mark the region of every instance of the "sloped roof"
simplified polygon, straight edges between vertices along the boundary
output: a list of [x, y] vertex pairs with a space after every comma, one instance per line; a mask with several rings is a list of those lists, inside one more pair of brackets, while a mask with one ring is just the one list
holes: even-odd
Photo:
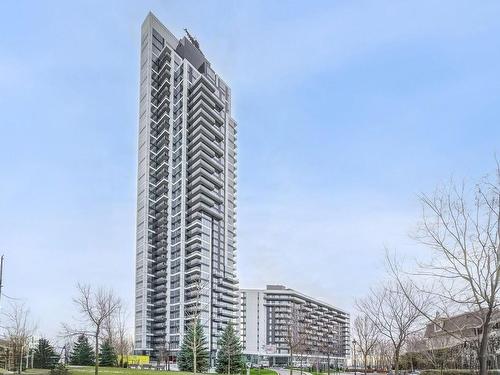
[[[438, 317], [432, 322], [427, 324], [424, 337], [430, 338], [442, 335], [446, 335], [451, 333], [460, 336], [470, 336], [474, 329], [482, 327], [482, 320], [483, 312], [479, 311], [474, 312], [468, 312], [449, 317]], [[495, 311], [493, 314], [492, 322], [496, 322], [500, 321], [500, 311]]]

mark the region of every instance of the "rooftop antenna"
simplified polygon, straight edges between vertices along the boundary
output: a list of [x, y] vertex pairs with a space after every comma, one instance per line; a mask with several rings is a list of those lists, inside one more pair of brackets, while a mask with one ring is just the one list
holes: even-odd
[[200, 46], [198, 40], [190, 34], [187, 28], [184, 28], [184, 30], [186, 33], [188, 38], [193, 45], [198, 49], [200, 49]]

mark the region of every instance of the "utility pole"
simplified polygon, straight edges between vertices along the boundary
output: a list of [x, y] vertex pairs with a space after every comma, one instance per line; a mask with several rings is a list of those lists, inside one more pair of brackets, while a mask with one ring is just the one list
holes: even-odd
[[1, 255], [0, 260], [0, 300], [1, 300], [3, 285], [3, 269], [4, 259], [4, 255]]
[[356, 345], [357, 343], [355, 339], [352, 341], [353, 347], [353, 354], [354, 370], [354, 375], [356, 375], [357, 371], [356, 356]]

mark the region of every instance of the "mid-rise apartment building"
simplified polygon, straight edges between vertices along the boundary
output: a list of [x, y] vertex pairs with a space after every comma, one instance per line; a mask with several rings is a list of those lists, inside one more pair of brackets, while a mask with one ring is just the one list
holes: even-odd
[[136, 258], [135, 352], [150, 355], [155, 359], [164, 348], [174, 354], [180, 347], [183, 336], [194, 319], [199, 318], [203, 326], [213, 359], [218, 348], [217, 341], [226, 325], [237, 320], [238, 310], [238, 289], [236, 273], [236, 181], [236, 123], [231, 116], [231, 90], [215, 71], [200, 49], [199, 43], [190, 35], [178, 39], [150, 12], [142, 26], [140, 68], [140, 104], [138, 160]]
[[343, 367], [349, 354], [349, 336], [350, 318], [347, 312], [292, 289], [279, 285], [268, 285], [266, 289], [240, 289], [240, 330], [244, 354], [252, 361], [261, 361], [264, 356], [272, 365], [288, 363], [290, 358], [290, 343], [294, 343], [295, 359], [297, 362], [301, 356], [304, 361], [331, 359], [331, 365]]

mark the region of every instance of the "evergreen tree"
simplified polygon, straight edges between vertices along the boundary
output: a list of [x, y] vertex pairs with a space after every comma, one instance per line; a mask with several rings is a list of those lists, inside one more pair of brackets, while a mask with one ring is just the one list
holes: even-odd
[[201, 372], [206, 372], [209, 367], [209, 354], [207, 346], [207, 340], [200, 322], [199, 320], [191, 326], [185, 335], [182, 343], [180, 352], [178, 356], [178, 362], [179, 370], [196, 373]]
[[49, 369], [54, 368], [57, 363], [59, 359], [59, 355], [55, 351], [53, 347], [47, 339], [42, 338], [38, 341], [38, 345], [34, 351], [34, 367], [42, 369]]
[[51, 369], [50, 374], [51, 375], [69, 375], [69, 372], [67, 368], [62, 364], [58, 364], [55, 368]]
[[101, 344], [99, 358], [99, 363], [101, 366], [108, 367], [113, 367], [117, 365], [117, 356], [114, 348], [112, 345], [110, 340], [108, 339], [107, 339]]
[[244, 363], [242, 359], [242, 348], [238, 337], [232, 324], [228, 324], [225, 329], [222, 336], [219, 341], [220, 348], [218, 352], [216, 371], [220, 374], [238, 374], [244, 366]]
[[72, 365], [87, 366], [94, 366], [94, 360], [95, 356], [94, 351], [89, 343], [88, 338], [83, 334], [78, 337], [76, 344], [74, 344], [73, 349], [70, 355], [70, 362]]

